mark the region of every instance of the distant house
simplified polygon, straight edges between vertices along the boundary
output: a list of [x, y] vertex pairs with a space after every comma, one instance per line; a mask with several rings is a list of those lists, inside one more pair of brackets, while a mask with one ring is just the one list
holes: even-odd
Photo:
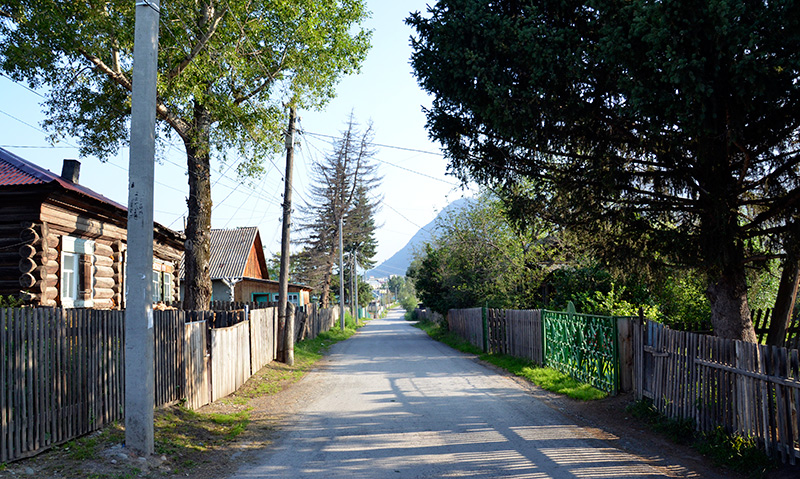
[[[125, 269], [127, 254], [127, 208], [79, 184], [80, 162], [65, 159], [60, 177], [0, 147], [0, 295], [19, 296], [34, 305], [106, 309], [125, 308]], [[158, 224], [154, 224], [153, 302], [177, 300], [178, 279], [175, 273], [184, 248], [184, 239], [182, 235]]]
[[[278, 302], [278, 282], [270, 279], [259, 231], [257, 227], [241, 227], [233, 229], [211, 229], [210, 266], [210, 274], [212, 282], [212, 300], [219, 301], [258, 302]], [[289, 283], [288, 300], [298, 306], [304, 306], [310, 302], [311, 288], [301, 285]], [[180, 296], [184, 295], [183, 289]]]

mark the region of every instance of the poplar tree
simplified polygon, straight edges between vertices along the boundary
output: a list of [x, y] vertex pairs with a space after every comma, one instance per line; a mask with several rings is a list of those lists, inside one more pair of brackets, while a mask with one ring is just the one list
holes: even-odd
[[[209, 275], [211, 211], [211, 156], [224, 160], [230, 151], [246, 159], [237, 168], [242, 176], [263, 174], [263, 160], [282, 148], [287, 103], [299, 108], [321, 108], [334, 94], [334, 88], [341, 76], [358, 71], [369, 47], [370, 33], [359, 26], [368, 16], [364, 0], [290, 0], [279, 2], [264, 0], [172, 0], [161, 3], [158, 68], [158, 137], [165, 142], [176, 135], [185, 147], [189, 182], [188, 215], [186, 226], [186, 308], [207, 310], [212, 290]], [[45, 127], [55, 137], [66, 135], [78, 137], [81, 156], [110, 157], [128, 142], [135, 3], [131, 0], [75, 1], [47, 0], [0, 0], [0, 68], [15, 81], [23, 81], [47, 94]]]

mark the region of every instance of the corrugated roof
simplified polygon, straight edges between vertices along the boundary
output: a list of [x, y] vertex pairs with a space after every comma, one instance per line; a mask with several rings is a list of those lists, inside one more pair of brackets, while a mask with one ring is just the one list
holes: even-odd
[[244, 277], [248, 258], [258, 231], [258, 227], [242, 227], [234, 229], [211, 229], [210, 274], [211, 279], [230, 278], [239, 278]]
[[40, 184], [57, 183], [65, 189], [79, 193], [115, 207], [127, 212], [127, 207], [115, 202], [92, 190], [83, 186], [64, 179], [59, 175], [38, 166], [0, 147], [0, 186], [20, 186]]

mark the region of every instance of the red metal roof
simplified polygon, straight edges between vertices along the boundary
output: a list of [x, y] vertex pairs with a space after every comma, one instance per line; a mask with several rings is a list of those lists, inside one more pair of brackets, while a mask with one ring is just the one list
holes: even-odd
[[65, 189], [87, 196], [127, 212], [127, 207], [115, 202], [92, 190], [83, 186], [64, 179], [59, 175], [38, 166], [0, 147], [0, 186], [19, 186], [56, 183]]

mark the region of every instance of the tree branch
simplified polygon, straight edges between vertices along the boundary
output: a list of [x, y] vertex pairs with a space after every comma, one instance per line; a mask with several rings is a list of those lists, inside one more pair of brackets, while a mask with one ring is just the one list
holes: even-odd
[[194, 46], [188, 56], [176, 67], [167, 73], [167, 78], [172, 79], [181, 74], [194, 59], [206, 46], [215, 33], [223, 17], [228, 10], [228, 8], [226, 7], [215, 13], [210, 20], [210, 26], [206, 32]]
[[[132, 83], [123, 73], [119, 73], [115, 71], [107, 65], [98, 57], [80, 49], [79, 53], [91, 63], [96, 69], [110, 78], [116, 83], [129, 91], [132, 91]], [[165, 121], [174, 128], [180, 137], [184, 140], [188, 140], [189, 124], [172, 114], [167, 107], [162, 101], [157, 101], [156, 110], [158, 117]]]

